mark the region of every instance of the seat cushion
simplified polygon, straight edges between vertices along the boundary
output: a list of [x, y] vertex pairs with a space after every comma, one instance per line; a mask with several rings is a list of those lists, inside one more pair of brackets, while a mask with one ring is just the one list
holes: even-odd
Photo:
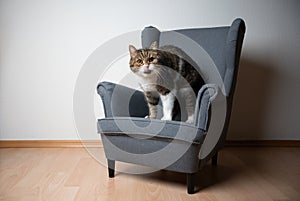
[[98, 132], [105, 135], [125, 135], [141, 139], [146, 139], [169, 140], [167, 141], [177, 140], [185, 142], [192, 144], [202, 144], [206, 133], [203, 129], [198, 128], [191, 124], [183, 122], [171, 121], [165, 121], [154, 119], [143, 118], [127, 117], [116, 117], [112, 118], [106, 118], [98, 120]]

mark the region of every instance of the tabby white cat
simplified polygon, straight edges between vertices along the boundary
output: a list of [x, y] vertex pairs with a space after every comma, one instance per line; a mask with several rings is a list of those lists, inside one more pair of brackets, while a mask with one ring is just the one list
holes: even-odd
[[180, 107], [182, 107], [181, 101], [177, 101], [178, 94], [181, 94], [181, 97], [184, 97], [184, 107], [188, 115], [186, 122], [191, 123], [194, 121], [194, 112], [196, 99], [195, 98], [199, 90], [204, 83], [203, 79], [195, 68], [186, 60], [187, 56], [180, 48], [173, 46], [164, 46], [159, 48], [157, 43], [155, 40], [148, 49], [137, 49], [131, 45], [129, 46], [130, 58], [130, 65], [131, 71], [135, 73], [140, 79], [140, 84], [144, 92], [149, 108], [149, 118], [155, 119], [157, 115], [157, 106], [160, 98], [162, 102], [163, 110], [163, 115], [162, 120], [173, 120], [174, 116], [177, 115], [176, 104], [180, 103]]

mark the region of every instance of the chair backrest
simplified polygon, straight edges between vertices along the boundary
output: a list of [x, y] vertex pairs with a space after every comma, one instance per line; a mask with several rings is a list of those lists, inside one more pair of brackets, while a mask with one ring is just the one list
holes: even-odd
[[[231, 26], [204, 28], [183, 29], [179, 30], [161, 32], [156, 28], [151, 26], [145, 28], [142, 32], [142, 48], [148, 48], [153, 41], [158, 41], [160, 46], [167, 45], [173, 45], [178, 46], [184, 50], [190, 56], [190, 54], [196, 54], [196, 57], [192, 57], [192, 59], [197, 59], [197, 53], [193, 52], [195, 49], [188, 50], [189, 47], [184, 47], [185, 43], [178, 43], [179, 38], [175, 38], [179, 36], [178, 35], [182, 35], [193, 40], [195, 42], [208, 54], [213, 61], [224, 84], [224, 93], [227, 97], [231, 97], [233, 93], [236, 79], [237, 69], [239, 61], [242, 43], [244, 35], [245, 29], [245, 22], [241, 19], [237, 19], [233, 21]], [[179, 33], [177, 35], [173, 33]]]

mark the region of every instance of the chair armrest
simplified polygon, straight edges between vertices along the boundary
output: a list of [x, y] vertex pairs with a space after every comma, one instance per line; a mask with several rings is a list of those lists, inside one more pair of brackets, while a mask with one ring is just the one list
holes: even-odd
[[143, 92], [130, 88], [117, 84], [109, 82], [100, 82], [97, 87], [97, 91], [100, 96], [101, 97], [104, 109], [105, 117], [113, 117], [117, 116], [122, 117], [143, 117], [147, 116], [149, 112], [148, 108]]
[[196, 102], [195, 111], [195, 125], [200, 128], [206, 131], [207, 131], [208, 122], [209, 116], [209, 110], [213, 100], [217, 97], [219, 90], [217, 85], [213, 84], [206, 84], [202, 86], [198, 93]]

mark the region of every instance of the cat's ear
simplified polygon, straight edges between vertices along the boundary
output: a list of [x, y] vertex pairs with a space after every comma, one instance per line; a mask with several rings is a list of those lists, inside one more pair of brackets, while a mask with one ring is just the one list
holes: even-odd
[[133, 45], [129, 45], [129, 51], [131, 56], [136, 56], [137, 54], [137, 50]]
[[158, 41], [154, 41], [154, 43], [153, 41], [149, 48], [152, 49], [158, 49]]

